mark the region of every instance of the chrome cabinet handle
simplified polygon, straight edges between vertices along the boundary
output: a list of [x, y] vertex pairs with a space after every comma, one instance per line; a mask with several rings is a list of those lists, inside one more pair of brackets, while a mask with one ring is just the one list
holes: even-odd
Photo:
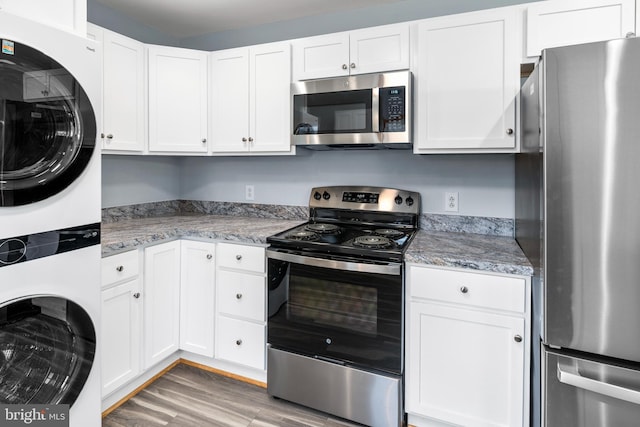
[[514, 131], [512, 128], [508, 128], [506, 131], [506, 134], [509, 135], [513, 135]]
[[205, 139], [204, 137], [201, 141], [202, 143], [206, 143], [207, 141], [206, 137]]
[[236, 297], [239, 301], [242, 297], [242, 294], [241, 293], [237, 293], [236, 296]]
[[133, 297], [137, 299], [139, 299], [140, 295], [140, 294], [141, 293], [137, 292], [133, 294]]
[[113, 139], [114, 135], [113, 137], [113, 134], [109, 134], [105, 137], [108, 139]]
[[249, 142], [253, 142], [255, 140], [251, 137], [249, 137], [248, 140]]
[[240, 261], [242, 259], [242, 255], [239, 254], [235, 256], [236, 260]]
[[207, 254], [206, 257], [208, 260], [211, 260], [213, 256], [211, 255], [213, 254]]
[[242, 140], [242, 142], [247, 142], [247, 138], [245, 137], [243, 137]]
[[347, 70], [348, 69], [347, 64], [342, 64], [342, 68], [343, 70]]
[[122, 272], [124, 270], [124, 266], [120, 265], [121, 266], [117, 266], [116, 269], [118, 272]]
[[356, 68], [356, 64], [355, 63], [351, 63], [350, 66], [353, 70], [354, 69]]
[[241, 339], [237, 339], [239, 340], [236, 340], [236, 345], [239, 346], [242, 344], [242, 340]]
[[462, 286], [461, 288], [460, 286], [460, 292], [464, 294], [468, 293], [468, 288], [466, 286]]
[[514, 337], [514, 341], [519, 343], [522, 342], [523, 339], [522, 336], [519, 335], [515, 335]]

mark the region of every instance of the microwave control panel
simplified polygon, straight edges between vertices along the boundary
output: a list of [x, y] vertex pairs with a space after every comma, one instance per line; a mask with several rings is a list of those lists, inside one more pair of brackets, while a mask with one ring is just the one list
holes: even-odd
[[406, 127], [405, 116], [405, 86], [397, 87], [385, 87], [379, 89], [379, 132], [404, 132]]

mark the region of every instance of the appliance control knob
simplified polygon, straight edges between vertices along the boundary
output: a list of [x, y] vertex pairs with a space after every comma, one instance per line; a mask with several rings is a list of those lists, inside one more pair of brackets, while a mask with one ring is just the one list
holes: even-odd
[[321, 193], [317, 191], [314, 194], [314, 199], [316, 200], [320, 200], [322, 197]]
[[414, 199], [410, 196], [406, 198], [405, 202], [407, 206], [412, 206], [414, 203]]
[[518, 342], [522, 342], [522, 336], [518, 335], [515, 335], [514, 337], [514, 341], [520, 343]]
[[401, 205], [403, 201], [402, 197], [398, 195], [399, 196], [396, 196], [394, 200], [397, 205]]
[[324, 200], [329, 200], [331, 196], [330, 195], [327, 191], [324, 191], [323, 195], [322, 196]]
[[468, 288], [466, 286], [462, 286], [461, 288], [460, 286], [460, 292], [464, 294], [468, 293]]

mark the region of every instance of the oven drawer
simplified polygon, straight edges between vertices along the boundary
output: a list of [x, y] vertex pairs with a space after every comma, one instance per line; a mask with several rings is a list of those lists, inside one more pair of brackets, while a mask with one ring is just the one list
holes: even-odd
[[218, 270], [217, 279], [217, 292], [216, 299], [219, 313], [240, 317], [261, 322], [265, 321], [265, 276], [222, 270]]
[[134, 250], [104, 258], [101, 260], [101, 268], [102, 286], [104, 287], [135, 277], [139, 274], [139, 255], [138, 250]]
[[239, 269], [261, 273], [265, 273], [265, 250], [263, 247], [240, 245], [236, 244], [218, 243], [216, 258], [218, 266], [228, 268]]
[[487, 274], [438, 269], [414, 266], [410, 266], [408, 271], [409, 295], [411, 297], [492, 309], [523, 313], [526, 305], [525, 282], [523, 278], [502, 276]]
[[215, 340], [216, 342], [216, 357], [225, 360], [263, 370], [265, 369], [266, 333], [266, 326], [263, 324], [258, 324], [247, 321], [243, 321], [229, 318], [225, 316], [217, 316], [217, 323]]

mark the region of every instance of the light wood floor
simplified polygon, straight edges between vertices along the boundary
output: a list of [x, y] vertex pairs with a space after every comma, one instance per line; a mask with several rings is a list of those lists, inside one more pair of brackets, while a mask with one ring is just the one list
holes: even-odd
[[103, 419], [102, 427], [135, 427], [139, 426], [200, 427], [208, 426], [221, 427], [349, 427], [361, 426], [285, 401], [270, 397], [263, 388], [183, 364], [179, 364]]

